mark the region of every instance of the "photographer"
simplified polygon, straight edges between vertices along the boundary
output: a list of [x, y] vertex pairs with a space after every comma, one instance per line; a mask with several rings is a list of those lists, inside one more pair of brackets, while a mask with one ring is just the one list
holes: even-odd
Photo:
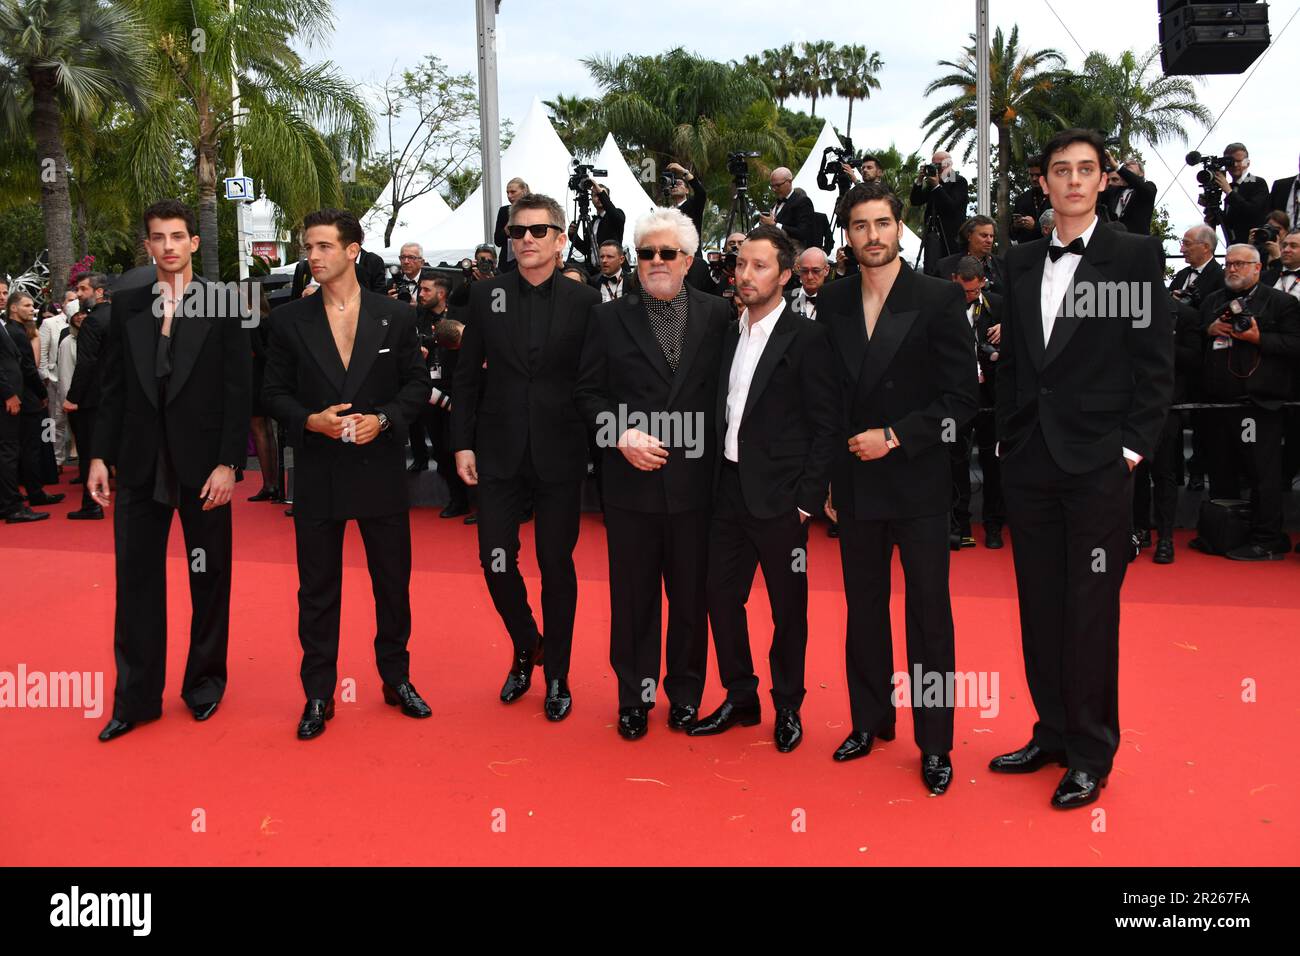
[[1260, 254], [1254, 246], [1238, 243], [1227, 247], [1225, 289], [1208, 296], [1202, 306], [1202, 322], [1207, 340], [1203, 351], [1205, 384], [1211, 402], [1245, 401], [1246, 407], [1213, 411], [1211, 437], [1214, 450], [1210, 462], [1210, 498], [1240, 499], [1239, 475], [1243, 470], [1249, 475], [1253, 508], [1250, 542], [1228, 553], [1230, 559], [1246, 561], [1280, 560], [1291, 549], [1283, 527], [1282, 442], [1283, 418], [1280, 404], [1291, 397], [1295, 370], [1300, 356], [1300, 303], [1287, 294], [1260, 284]]
[[1112, 221], [1123, 222], [1128, 232], [1149, 236], [1158, 188], [1145, 179], [1143, 165], [1134, 158], [1130, 158], [1121, 166], [1109, 152], [1106, 156], [1111, 169], [1108, 189], [1103, 193], [1103, 200]]
[[1262, 282], [1266, 285], [1273, 286], [1281, 269], [1281, 238], [1287, 235], [1290, 230], [1290, 221], [1284, 212], [1270, 211], [1264, 224], [1251, 230], [1249, 240], [1260, 252], [1262, 265]]
[[911, 191], [909, 201], [911, 206], [925, 206], [923, 237], [924, 251], [924, 271], [931, 275], [939, 275], [938, 264], [940, 260], [961, 248], [956, 234], [967, 217], [968, 199], [968, 185], [966, 180], [954, 170], [950, 153], [940, 150], [933, 154], [932, 163], [923, 166]]
[[1039, 229], [1039, 221], [1044, 212], [1050, 211], [1050, 203], [1039, 182], [1042, 173], [1040, 160], [1035, 156], [1028, 163], [1029, 186], [1017, 199], [1013, 205], [1011, 221], [1010, 237], [1014, 243], [1031, 242], [1050, 234], [1050, 228], [1045, 231]]
[[698, 235], [703, 235], [702, 223], [707, 200], [706, 190], [697, 178], [680, 164], [675, 162], [664, 166], [664, 172], [675, 174], [675, 178], [669, 192], [669, 205], [674, 206], [691, 220], [695, 227]]
[[1270, 209], [1286, 213], [1290, 227], [1300, 227], [1300, 177], [1293, 175], [1275, 181], [1271, 191], [1268, 204]]
[[[595, 246], [598, 248], [606, 242], [612, 241], [621, 247], [625, 228], [625, 213], [614, 205], [607, 188], [589, 178], [585, 181], [590, 184], [592, 204], [595, 208], [595, 213], [590, 222], [591, 233], [595, 235]], [[593, 261], [591, 236], [584, 234], [580, 234], [579, 223], [575, 221], [569, 225], [568, 233], [572, 246], [590, 262]]]
[[422, 255], [422, 248], [419, 243], [406, 243], [401, 248], [399, 254], [399, 271], [387, 283], [387, 295], [415, 306], [417, 298], [419, 284], [421, 277], [433, 274], [427, 267]]
[[1005, 292], [1004, 265], [1001, 257], [993, 256], [996, 224], [991, 217], [977, 214], [963, 223], [958, 233], [958, 242], [963, 250], [945, 258], [938, 263], [937, 273], [940, 278], [951, 279], [957, 274], [959, 262], [966, 258], [973, 258], [981, 265], [986, 282], [985, 291], [1000, 296]]
[[506, 185], [507, 204], [499, 208], [495, 225], [493, 242], [500, 251], [497, 259], [500, 263], [502, 272], [511, 271], [517, 267], [506, 233], [510, 206], [522, 196], [530, 192], [528, 184], [520, 178], [514, 177]]
[[1290, 295], [1300, 301], [1300, 229], [1290, 231], [1278, 244], [1279, 252], [1277, 260], [1271, 263], [1269, 268], [1262, 272], [1261, 283]]
[[779, 167], [770, 174], [769, 184], [775, 198], [773, 208], [767, 213], [759, 213], [759, 224], [779, 227], [793, 241], [803, 248], [820, 247], [821, 232], [815, 219], [815, 209], [812, 202], [803, 189], [793, 187], [793, 174], [787, 167]]
[[458, 309], [468, 305], [471, 284], [475, 282], [495, 277], [497, 273], [497, 253], [493, 245], [485, 243], [476, 247], [474, 258], [461, 260], [460, 264], [463, 280], [452, 293], [448, 300], [451, 306]]
[[[1231, 178], [1222, 171], [1215, 173], [1213, 179], [1223, 194], [1223, 205], [1222, 226], [1229, 244], [1250, 242], [1250, 231], [1264, 223], [1269, 209], [1269, 187], [1267, 182], [1249, 173], [1250, 160], [1246, 147], [1240, 143], [1232, 143], [1224, 150], [1224, 158], [1231, 161]], [[1206, 222], [1214, 226], [1208, 216]]]

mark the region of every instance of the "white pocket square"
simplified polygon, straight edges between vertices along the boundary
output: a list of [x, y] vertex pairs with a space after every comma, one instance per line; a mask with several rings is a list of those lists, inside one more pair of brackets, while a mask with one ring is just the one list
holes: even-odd
[[389, 348], [385, 348], [380, 350], [377, 354], [383, 354], [388, 353], [391, 351]]

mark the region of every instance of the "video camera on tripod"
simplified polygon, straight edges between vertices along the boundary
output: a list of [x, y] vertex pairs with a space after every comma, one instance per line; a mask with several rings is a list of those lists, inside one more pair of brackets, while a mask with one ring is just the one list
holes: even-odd
[[760, 153], [756, 151], [735, 151], [727, 154], [727, 168], [737, 188], [747, 188], [749, 171], [748, 166], [748, 159], [759, 157]]
[[844, 164], [853, 168], [860, 168], [864, 160], [862, 156], [856, 154], [851, 145], [846, 148], [832, 145], [824, 148], [822, 166], [817, 177], [819, 189], [844, 193], [852, 184], [852, 179], [843, 171]]
[[1231, 157], [1204, 156], [1194, 149], [1186, 155], [1185, 161], [1188, 166], [1202, 166], [1195, 176], [1201, 187], [1201, 194], [1196, 201], [1206, 210], [1206, 223], [1216, 227], [1222, 220], [1222, 192], [1215, 179], [1216, 173], [1227, 173], [1235, 164]]

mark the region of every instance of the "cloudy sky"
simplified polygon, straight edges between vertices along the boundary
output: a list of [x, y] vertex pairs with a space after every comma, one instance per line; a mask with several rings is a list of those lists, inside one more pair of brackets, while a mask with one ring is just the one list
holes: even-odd
[[[679, 45], [718, 60], [730, 60], [790, 41], [831, 39], [840, 44], [859, 43], [879, 52], [885, 64], [879, 89], [870, 101], [855, 105], [853, 139], [860, 147], [896, 144], [903, 152], [935, 146], [924, 141], [921, 119], [941, 98], [921, 95], [928, 82], [942, 72], [938, 59], [958, 59], [974, 28], [975, 0], [888, 3], [877, 0], [778, 2], [771, 0], [648, 0], [638, 3], [578, 3], [547, 0], [502, 0], [498, 17], [500, 113], [518, 125], [536, 95], [548, 100], [558, 93], [592, 95], [598, 92], [579, 59], [593, 54], [658, 53]], [[1200, 99], [1219, 119], [1200, 149], [1217, 152], [1230, 141], [1241, 140], [1250, 148], [1253, 172], [1270, 181], [1296, 172], [1300, 143], [1300, 121], [1280, 117], [1279, 103], [1296, 103], [1300, 26], [1295, 21], [1300, 0], [1277, 0], [1269, 6], [1274, 47], [1244, 75], [1211, 77], [1198, 87]], [[440, 0], [379, 10], [374, 0], [334, 0], [337, 28], [328, 42], [306, 55], [331, 59], [360, 82], [377, 82], [428, 53], [435, 53], [455, 71], [477, 73], [474, 0]], [[1152, 0], [1093, 0], [1087, 5], [1061, 0], [990, 0], [990, 30], [1019, 25], [1022, 49], [1057, 48], [1074, 68], [1094, 49], [1115, 55], [1129, 48], [1144, 50], [1158, 41], [1158, 15]], [[1156, 183], [1178, 231], [1199, 218], [1194, 173], [1182, 163], [1186, 152], [1200, 143], [1207, 131], [1192, 125], [1188, 144], [1169, 140], [1155, 150], [1144, 144], [1148, 177]], [[833, 97], [818, 100], [817, 111], [843, 129], [848, 104]], [[809, 110], [807, 101], [786, 104]]]

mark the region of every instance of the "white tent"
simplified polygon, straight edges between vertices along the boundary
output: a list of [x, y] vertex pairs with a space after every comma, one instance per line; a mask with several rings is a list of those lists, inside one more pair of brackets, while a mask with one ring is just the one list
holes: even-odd
[[[802, 168], [794, 175], [793, 186], [804, 189], [812, 201], [816, 211], [825, 214], [829, 220], [834, 218], [835, 206], [839, 196], [838, 191], [822, 190], [817, 183], [817, 175], [821, 168], [825, 147], [833, 145], [842, 147], [842, 142], [829, 122], [826, 122]], [[911, 265], [921, 247], [920, 238], [905, 224], [902, 230], [900, 256]], [[844, 241], [838, 234], [835, 238], [837, 245]], [[900, 197], [905, 203], [907, 197]]]
[[[524, 178], [533, 192], [549, 195], [567, 206], [570, 197], [566, 187], [573, 159], [551, 124], [540, 98], [535, 98], [528, 113], [520, 125], [510, 146], [501, 156], [502, 195], [495, 197], [494, 206], [505, 205], [504, 184], [514, 177]], [[442, 261], [453, 262], [470, 255], [478, 244], [492, 241], [492, 235], [484, 235], [481, 185], [423, 240], [425, 261], [435, 265]]]
[[638, 218], [654, 209], [654, 204], [645, 191], [637, 175], [628, 165], [611, 132], [607, 137], [593, 165], [608, 172], [608, 177], [596, 179], [599, 183], [607, 188], [614, 203], [626, 215], [625, 246], [632, 244], [633, 228]]
[[[391, 181], [380, 194], [371, 210], [362, 218], [361, 223], [365, 236], [365, 248], [380, 255], [385, 261], [396, 263], [401, 245], [406, 242], [417, 242], [426, 247], [436, 228], [452, 215], [452, 210], [435, 187], [401, 206], [391, 238], [391, 245], [385, 249], [381, 247], [391, 209], [392, 187]], [[422, 188], [423, 180], [413, 188]]]

